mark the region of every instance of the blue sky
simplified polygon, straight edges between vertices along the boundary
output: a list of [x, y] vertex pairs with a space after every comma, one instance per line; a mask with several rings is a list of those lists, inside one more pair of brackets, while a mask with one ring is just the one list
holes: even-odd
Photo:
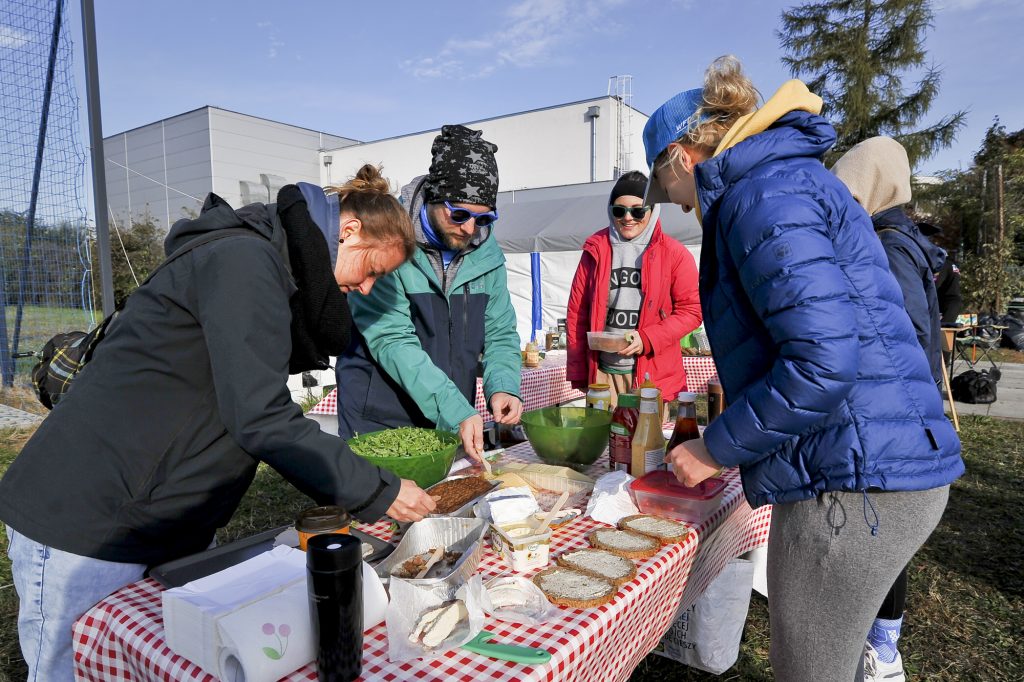
[[[606, 94], [609, 75], [632, 74], [634, 106], [648, 114], [676, 91], [700, 85], [704, 67], [715, 57], [730, 52], [741, 58], [756, 85], [767, 96], [790, 75], [781, 64], [777, 31], [781, 10], [797, 3], [748, 0], [550, 0], [393, 2], [281, 1], [100, 0], [95, 7], [105, 136], [208, 104], [366, 141], [593, 97]], [[926, 120], [933, 121], [960, 108], [969, 110], [968, 124], [955, 145], [922, 165], [921, 172], [966, 166], [995, 115], [1011, 130], [1024, 129], [1024, 47], [1024, 4], [1018, 0], [936, 0], [934, 28], [925, 39], [930, 59], [944, 71], [941, 93]]]

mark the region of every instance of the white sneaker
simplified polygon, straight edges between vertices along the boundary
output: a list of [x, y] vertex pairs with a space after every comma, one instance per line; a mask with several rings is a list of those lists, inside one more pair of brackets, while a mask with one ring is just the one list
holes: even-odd
[[894, 662], [886, 663], [880, 659], [877, 652], [870, 643], [866, 643], [864, 653], [864, 682], [906, 682], [906, 678], [902, 663], [902, 658], [898, 651]]

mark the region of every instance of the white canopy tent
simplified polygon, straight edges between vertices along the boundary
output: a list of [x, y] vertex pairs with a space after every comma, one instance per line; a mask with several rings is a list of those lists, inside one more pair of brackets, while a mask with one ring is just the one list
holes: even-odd
[[[614, 181], [608, 181], [498, 193], [499, 220], [495, 224], [494, 233], [506, 257], [510, 292], [517, 315], [517, 328], [522, 344], [528, 341], [535, 331], [555, 326], [558, 319], [565, 317], [572, 280], [581, 257], [583, 243], [590, 235], [608, 225], [607, 204]], [[666, 204], [662, 206], [660, 220], [664, 231], [688, 247], [699, 261], [701, 230], [694, 214], [686, 214], [677, 206]]]

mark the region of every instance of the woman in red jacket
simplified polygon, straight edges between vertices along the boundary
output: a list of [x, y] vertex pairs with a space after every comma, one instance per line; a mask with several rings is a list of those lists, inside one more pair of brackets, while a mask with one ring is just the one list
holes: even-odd
[[[665, 400], [671, 400], [687, 386], [680, 348], [680, 339], [700, 325], [702, 318], [698, 290], [698, 273], [693, 257], [683, 245], [663, 233], [658, 218], [658, 208], [642, 205], [647, 179], [643, 173], [634, 171], [622, 176], [615, 185], [609, 199], [609, 226], [595, 233], [585, 242], [582, 257], [573, 281], [567, 312], [568, 361], [566, 378], [581, 391], [594, 382], [610, 384], [613, 405], [618, 393], [631, 391], [648, 375], [661, 390]], [[620, 331], [624, 333], [637, 331], [629, 346], [618, 353], [590, 351], [587, 339], [588, 331]]]

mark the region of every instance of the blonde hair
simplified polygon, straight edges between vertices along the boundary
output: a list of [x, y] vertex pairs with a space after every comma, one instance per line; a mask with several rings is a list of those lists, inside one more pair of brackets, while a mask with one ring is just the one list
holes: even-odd
[[[743, 70], [740, 60], [732, 55], [725, 55], [714, 60], [706, 69], [702, 91], [702, 103], [693, 116], [699, 123], [691, 127], [675, 142], [694, 149], [708, 157], [713, 155], [722, 139], [737, 120], [756, 109], [760, 94]], [[679, 156], [680, 149], [669, 147], [656, 159], [656, 168], [672, 164]]]
[[345, 184], [325, 187], [326, 191], [338, 193], [341, 214], [349, 213], [360, 220], [362, 236], [369, 242], [366, 248], [377, 246], [392, 246], [402, 251], [404, 260], [408, 260], [414, 255], [416, 247], [415, 235], [409, 215], [391, 192], [390, 184], [383, 176], [381, 167], [366, 163]]

